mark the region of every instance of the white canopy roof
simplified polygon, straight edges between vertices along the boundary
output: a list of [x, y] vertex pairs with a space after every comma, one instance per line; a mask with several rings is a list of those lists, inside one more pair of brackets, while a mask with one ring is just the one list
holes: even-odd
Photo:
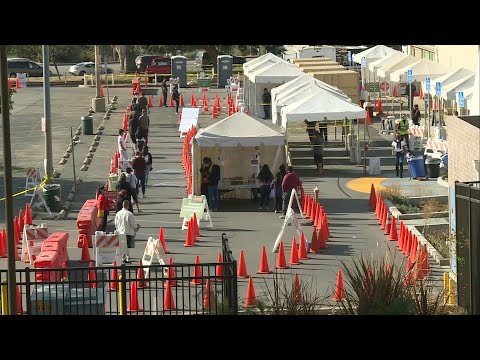
[[410, 64], [412, 64], [418, 61], [418, 59], [410, 55], [407, 55], [407, 56], [397, 60], [389, 64], [383, 66], [378, 69], [377, 70], [377, 75], [383, 78], [390, 79], [390, 74], [395, 71], [404, 67]]
[[287, 62], [282, 60], [282, 62], [276, 63], [264, 68], [258, 70], [249, 74], [248, 76], [250, 80], [255, 83], [278, 83], [287, 82], [291, 80], [304, 74], [300, 69], [293, 65]]
[[204, 129], [201, 129], [194, 138], [200, 147], [213, 147], [217, 146], [224, 147], [235, 147], [239, 145], [246, 147], [251, 146], [266, 145], [268, 146], [285, 145], [285, 138], [283, 134], [273, 129], [273, 125], [269, 122], [263, 122], [242, 112], [238, 112]]
[[286, 83], [272, 89], [271, 93], [273, 102], [284, 98], [304, 89], [313, 85], [322, 88], [340, 96], [350, 100], [346, 94], [340, 89], [317, 79], [312, 76], [308, 74], [304, 74]]
[[284, 62], [284, 60], [275, 56], [273, 57], [265, 58], [261, 61], [255, 63], [250, 66], [244, 70], [244, 76], [248, 76], [252, 73], [259, 70], [260, 69], [265, 68], [269, 66], [277, 63]]
[[254, 67], [260, 63], [265, 62], [263, 61], [271, 60], [275, 62], [277, 62], [282, 59], [275, 55], [271, 53], [267, 53], [254, 59], [246, 62], [243, 64], [243, 68], [244, 72], [249, 70], [253, 67]]
[[[460, 68], [456, 70], [436, 78], [434, 82], [440, 82], [442, 85], [442, 87], [446, 86], [464, 78], [475, 73], [470, 70], [464, 68]], [[422, 87], [424, 94], [426, 91], [426, 84], [424, 79], [422, 82]], [[431, 89], [435, 89], [435, 86], [431, 81]]]
[[449, 100], [456, 100], [456, 93], [462, 91], [464, 92], [469, 89], [473, 88], [475, 80], [475, 74], [471, 74], [467, 76], [448, 85], [444, 86], [442, 85], [442, 98]]
[[436, 78], [445, 74], [451, 71], [450, 68], [442, 64], [433, 62], [432, 60], [422, 59], [412, 64], [407, 65], [401, 69], [397, 70], [390, 74], [390, 80], [396, 82], [400, 81], [400, 76], [406, 83], [407, 79], [407, 71], [411, 69], [413, 76], [413, 82], [419, 82], [423, 81], [427, 77]]
[[359, 63], [360, 64], [363, 57], [366, 57], [368, 63], [384, 57], [392, 53], [396, 52], [397, 51], [389, 47], [382, 45], [378, 45], [376, 46], [368, 49], [359, 53], [355, 54], [354, 54], [352, 58], [355, 63]]
[[402, 52], [396, 51], [384, 57], [371, 62], [367, 65], [368, 69], [372, 72], [376, 72], [375, 70], [380, 68], [384, 66], [392, 64], [408, 56], [408, 55]]
[[330, 120], [342, 120], [346, 117], [352, 119], [366, 117], [366, 111], [359, 106], [336, 95], [330, 93], [324, 90], [319, 90], [319, 91], [292, 104], [285, 106], [281, 109], [282, 126], [286, 127], [287, 122], [298, 122], [303, 121], [306, 119], [313, 121], [320, 121], [325, 119]]

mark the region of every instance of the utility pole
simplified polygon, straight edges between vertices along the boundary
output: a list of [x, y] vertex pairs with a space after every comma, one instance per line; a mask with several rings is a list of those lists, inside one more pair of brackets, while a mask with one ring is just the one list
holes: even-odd
[[47, 182], [53, 178], [53, 164], [52, 141], [51, 111], [50, 93], [49, 62], [49, 49], [48, 45], [42, 45], [43, 59], [43, 78], [44, 84], [43, 88], [44, 96], [44, 107], [45, 129], [45, 155], [46, 157], [44, 163], [45, 175]]
[[99, 47], [95, 44], [95, 70], [96, 92], [96, 97], [92, 99], [92, 108], [94, 112], [104, 112], [106, 111], [105, 102], [105, 98], [100, 96], [101, 79], [101, 75], [99, 66], [100, 60], [100, 51]]
[[6, 216], [7, 244], [7, 253], [8, 261], [7, 265], [8, 291], [8, 307], [10, 315], [16, 315], [16, 284], [15, 249], [13, 215], [13, 201], [11, 153], [9, 106], [8, 74], [7, 69], [7, 54], [6, 45], [0, 45], [0, 74], [1, 100], [2, 119], [3, 139], [4, 161], [5, 204]]

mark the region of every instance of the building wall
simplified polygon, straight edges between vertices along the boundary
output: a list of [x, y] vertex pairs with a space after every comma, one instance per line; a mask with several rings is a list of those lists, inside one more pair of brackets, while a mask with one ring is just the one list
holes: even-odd
[[478, 51], [479, 45], [435, 45], [438, 58], [438, 62], [455, 69], [462, 67], [475, 71], [477, 66], [478, 56]]
[[480, 129], [454, 116], [448, 116], [445, 120], [448, 131], [448, 178], [449, 186], [454, 186], [455, 181], [475, 181], [479, 180], [479, 174], [474, 165], [473, 160], [480, 160]]

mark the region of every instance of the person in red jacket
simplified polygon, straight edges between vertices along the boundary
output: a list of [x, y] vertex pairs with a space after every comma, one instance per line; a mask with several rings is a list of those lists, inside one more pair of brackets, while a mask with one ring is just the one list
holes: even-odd
[[302, 187], [302, 183], [300, 179], [294, 172], [292, 166], [288, 166], [288, 171], [283, 179], [282, 184], [282, 188], [284, 196], [283, 211], [283, 215], [280, 216], [281, 219], [285, 218], [292, 190], [297, 189]]
[[108, 202], [105, 196], [105, 186], [100, 186], [97, 191], [96, 197], [97, 199], [97, 217], [102, 218], [102, 222], [101, 231], [105, 232], [107, 224], [107, 220], [109, 211], [109, 207]]

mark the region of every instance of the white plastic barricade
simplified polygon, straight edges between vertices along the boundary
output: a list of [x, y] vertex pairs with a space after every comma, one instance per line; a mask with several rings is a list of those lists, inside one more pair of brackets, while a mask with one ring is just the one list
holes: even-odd
[[[155, 239], [149, 236], [142, 258], [142, 265], [145, 266], [144, 270], [145, 278], [148, 278], [149, 272], [149, 266], [152, 264], [155, 254], [160, 265], [165, 265], [165, 254], [162, 246], [159, 239]], [[168, 268], [164, 268], [164, 276], [167, 277], [168, 275]]]
[[46, 224], [42, 223], [40, 226], [34, 225], [25, 225], [23, 230], [22, 239], [22, 261], [26, 263], [30, 263], [32, 266], [36, 257], [40, 254], [43, 241], [48, 238], [48, 228]]
[[198, 127], [199, 108], [192, 108], [184, 107], [182, 110], [181, 119], [179, 127], [180, 137], [182, 137], [189, 131], [192, 126]]
[[[37, 187], [39, 180], [41, 177], [40, 173], [39, 168], [28, 168], [26, 171], [26, 177], [25, 190], [30, 189]], [[25, 197], [33, 197], [35, 192], [36, 191], [32, 190], [30, 191], [25, 193]]]
[[115, 230], [115, 233], [107, 233], [99, 231], [96, 231], [94, 235], [92, 235], [92, 241], [94, 249], [95, 255], [96, 266], [100, 266], [104, 264], [113, 264], [114, 261], [117, 261], [117, 265], [121, 263], [121, 254], [127, 254], [127, 246], [126, 235], [117, 233], [119, 232]]

